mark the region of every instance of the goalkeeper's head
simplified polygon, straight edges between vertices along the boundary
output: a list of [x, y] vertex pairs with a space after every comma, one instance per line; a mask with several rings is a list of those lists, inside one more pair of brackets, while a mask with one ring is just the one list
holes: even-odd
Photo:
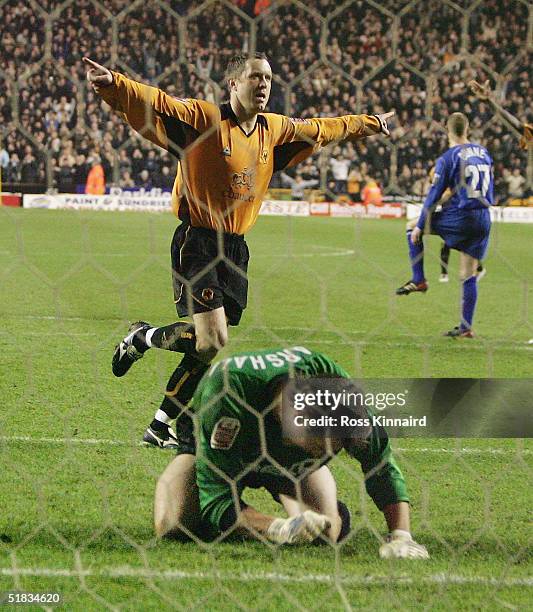
[[314, 457], [332, 456], [344, 448], [352, 454], [358, 447], [365, 446], [372, 431], [371, 420], [364, 403], [364, 393], [358, 384], [348, 379], [336, 376], [325, 376], [301, 377], [297, 374], [294, 378], [283, 377], [278, 380], [277, 395], [273, 400], [274, 410], [282, 424], [285, 442], [298, 446]]

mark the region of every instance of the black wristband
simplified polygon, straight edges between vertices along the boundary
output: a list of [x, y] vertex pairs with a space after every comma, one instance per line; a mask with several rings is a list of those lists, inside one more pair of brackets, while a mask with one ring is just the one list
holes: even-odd
[[[222, 533], [228, 530], [236, 523], [237, 519], [237, 514], [234, 505], [231, 505], [223, 514], [219, 523], [219, 528]], [[247, 504], [240, 500], [240, 506], [241, 510], [247, 507]]]
[[378, 121], [380, 125], [380, 132], [382, 133], [386, 133], [388, 129], [387, 123], [386, 120], [382, 119], [379, 115], [375, 114], [376, 115], [373, 115]]

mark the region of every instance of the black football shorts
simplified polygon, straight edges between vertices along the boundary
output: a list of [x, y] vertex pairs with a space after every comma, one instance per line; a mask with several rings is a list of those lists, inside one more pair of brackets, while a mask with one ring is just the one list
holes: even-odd
[[229, 325], [237, 325], [247, 304], [248, 283], [247, 274], [249, 255], [247, 244], [242, 235], [226, 233], [219, 233], [215, 230], [191, 226], [187, 221], [176, 227], [171, 246], [174, 298], [178, 315], [183, 317], [224, 307], [225, 312]]

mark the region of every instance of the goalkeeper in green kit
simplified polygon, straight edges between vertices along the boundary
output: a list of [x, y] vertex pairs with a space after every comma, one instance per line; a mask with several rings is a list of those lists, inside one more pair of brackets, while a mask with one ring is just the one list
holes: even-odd
[[[282, 389], [291, 381], [348, 378], [347, 372], [326, 356], [301, 346], [236, 354], [211, 366], [200, 382], [189, 409], [196, 423], [197, 450], [190, 426], [190, 438], [184, 437], [182, 419], [191, 419], [184, 413], [178, 418], [177, 429], [182, 432], [180, 451], [158, 480], [155, 499], [155, 528], [158, 536], [225, 537], [229, 535], [249, 536], [279, 544], [309, 543], [320, 537], [321, 541], [339, 542], [350, 532], [350, 515], [345, 505], [337, 500], [336, 483], [326, 464], [343, 449], [361, 464], [367, 492], [384, 515], [389, 534], [378, 550], [383, 558], [428, 558], [427, 549], [411, 538], [409, 502], [404, 478], [394, 459], [385, 429], [371, 425], [369, 420], [350, 437], [292, 435], [282, 428]], [[277, 518], [263, 513], [242, 501], [242, 492], [248, 488], [265, 488], [286, 511], [288, 518]], [[355, 407], [354, 417], [368, 416], [365, 407]]]

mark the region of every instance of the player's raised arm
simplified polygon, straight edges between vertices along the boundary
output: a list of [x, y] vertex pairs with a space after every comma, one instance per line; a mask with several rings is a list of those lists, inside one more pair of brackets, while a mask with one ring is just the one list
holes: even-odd
[[332, 142], [346, 140], [355, 140], [381, 133], [389, 137], [390, 133], [387, 121], [394, 115], [394, 110], [383, 114], [375, 115], [348, 115], [332, 118], [290, 119], [286, 117], [280, 136], [280, 144], [299, 141], [311, 143], [316, 143], [320, 148]]
[[511, 126], [519, 130], [522, 130], [524, 126], [522, 122], [502, 107], [494, 98], [494, 92], [490, 89], [490, 84], [488, 80], [481, 84], [474, 80], [471, 80], [468, 84], [472, 92], [479, 100], [485, 101], [492, 107], [495, 112], [500, 114]]
[[[334, 118], [318, 118], [310, 120], [318, 126], [318, 138], [321, 144], [328, 144], [329, 142], [348, 139], [357, 139], [366, 137], [381, 133], [387, 136], [391, 136], [387, 121], [396, 113], [393, 111], [377, 115], [350, 115]], [[304, 126], [304, 133], [306, 129]]]
[[87, 79], [96, 93], [116, 111], [123, 113], [128, 123], [142, 135], [156, 144], [168, 150], [174, 143], [178, 148], [188, 145], [183, 133], [182, 125], [189, 126], [198, 133], [204, 131], [213, 122], [213, 117], [208, 117], [206, 107], [195, 100], [179, 100], [154, 87], [145, 85], [126, 77], [118, 72], [112, 71], [84, 56], [83, 61], [87, 68]]

